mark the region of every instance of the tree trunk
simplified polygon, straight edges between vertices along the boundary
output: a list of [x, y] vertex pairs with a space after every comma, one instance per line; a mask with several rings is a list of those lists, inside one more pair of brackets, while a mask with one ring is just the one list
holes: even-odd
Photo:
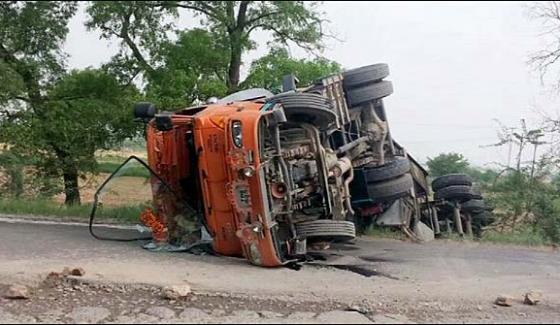
[[237, 91], [240, 80], [240, 72], [242, 51], [241, 38], [241, 32], [235, 31], [230, 34], [231, 50], [230, 61], [228, 75], [228, 92], [231, 93]]
[[65, 201], [65, 205], [69, 206], [74, 205], [80, 205], [81, 203], [80, 194], [78, 184], [78, 170], [73, 166], [65, 168], [63, 175], [64, 183]]

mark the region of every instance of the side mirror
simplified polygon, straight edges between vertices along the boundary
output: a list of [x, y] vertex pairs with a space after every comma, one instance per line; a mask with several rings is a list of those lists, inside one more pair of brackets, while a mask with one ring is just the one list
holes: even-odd
[[156, 113], [156, 108], [154, 104], [153, 103], [145, 102], [139, 102], [134, 105], [134, 118], [146, 123], [148, 122], [155, 117]]

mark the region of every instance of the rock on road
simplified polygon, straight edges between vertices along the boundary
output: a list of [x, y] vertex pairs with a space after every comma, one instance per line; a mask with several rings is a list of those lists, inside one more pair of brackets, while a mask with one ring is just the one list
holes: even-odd
[[[89, 236], [86, 227], [73, 225], [50, 225], [0, 222], [0, 287], [16, 283], [36, 288], [30, 300], [21, 301], [0, 300], [0, 322], [167, 322], [223, 322], [278, 323], [302, 322], [319, 323], [342, 322], [535, 322], [560, 323], [560, 254], [552, 249], [538, 249], [440, 241], [424, 244], [378, 239], [359, 239], [355, 245], [335, 246], [325, 253], [329, 255], [328, 261], [314, 265], [306, 265], [298, 271], [285, 268], [265, 269], [249, 265], [242, 259], [213, 256], [198, 256], [182, 253], [153, 253], [143, 250], [138, 243], [121, 243], [97, 241]], [[81, 288], [40, 288], [41, 281], [49, 272], [60, 271], [65, 267], [81, 267], [86, 271]], [[158, 294], [158, 287], [188, 283], [192, 287], [193, 295], [185, 301], [164, 301]], [[531, 290], [543, 292], [542, 302], [535, 306], [522, 305], [523, 294]], [[513, 307], [495, 307], [493, 302], [500, 293], [514, 297]]]

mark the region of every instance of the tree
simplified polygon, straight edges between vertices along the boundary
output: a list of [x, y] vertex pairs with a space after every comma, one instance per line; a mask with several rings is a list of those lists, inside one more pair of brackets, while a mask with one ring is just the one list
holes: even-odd
[[427, 164], [431, 175], [434, 177], [437, 177], [453, 173], [464, 173], [468, 170], [469, 164], [468, 160], [461, 154], [455, 153], [442, 153], [437, 156], [433, 158], [428, 158]]
[[180, 33], [177, 41], [164, 43], [161, 48], [162, 66], [157, 69], [157, 73], [152, 75], [146, 88], [147, 97], [168, 110], [184, 107], [185, 103], [190, 103], [196, 100], [205, 100], [212, 96], [223, 96], [228, 92], [226, 83], [228, 52], [224, 45], [209, 32], [202, 29], [195, 29]]
[[[121, 54], [119, 59], [124, 62], [129, 62], [129, 58], [134, 57], [138, 67], [149, 74], [153, 74], [159, 58], [157, 44], [170, 29], [172, 25], [164, 23], [166, 15], [176, 15], [179, 9], [184, 9], [201, 18], [202, 25], [227, 48], [228, 54], [226, 84], [230, 93], [239, 87], [243, 53], [255, 47], [252, 37], [255, 31], [262, 30], [271, 33], [274, 41], [283, 44], [294, 43], [298, 46], [311, 51], [322, 49], [322, 40], [325, 35], [323, 28], [325, 21], [318, 9], [318, 4], [314, 2], [292, 1], [139, 1], [135, 2], [115, 1], [95, 1], [90, 3], [88, 10], [90, 18], [86, 26], [101, 30], [104, 38], [116, 37], [128, 48], [129, 54]], [[133, 64], [126, 64], [134, 70]]]
[[[26, 141], [37, 141], [48, 144], [50, 151], [65, 154], [55, 141], [51, 141], [50, 132], [43, 138], [36, 136], [34, 129], [30, 128], [31, 122], [43, 119], [48, 113], [49, 108], [47, 92], [52, 85], [64, 72], [64, 55], [61, 48], [68, 32], [67, 23], [76, 11], [76, 3], [71, 1], [66, 2], [48, 1], [5, 1], [0, 3], [0, 106], [0, 142], [10, 145], [10, 152], [18, 157], [21, 153], [20, 145], [24, 144], [29, 145]], [[29, 133], [24, 135], [23, 130]]]
[[290, 57], [286, 48], [275, 47], [271, 49], [269, 54], [253, 62], [248, 76], [241, 86], [244, 88], [259, 87], [267, 89], [280, 89], [283, 76], [292, 73], [296, 75], [301, 85], [309, 85], [319, 78], [340, 72], [341, 68], [339, 64], [324, 58], [319, 57], [312, 60], [302, 59], [295, 59]]
[[[542, 77], [558, 65], [560, 57], [560, 1], [547, 1], [545, 2], [536, 2], [529, 7], [529, 14], [531, 18], [541, 23], [543, 32], [540, 36], [547, 44], [545, 48], [533, 54], [529, 62], [533, 66], [540, 71]], [[560, 86], [560, 80], [559, 78], [557, 85]]]
[[62, 178], [65, 192], [65, 203], [69, 205], [81, 203], [78, 182], [79, 175], [96, 170], [95, 152], [100, 149], [108, 149], [126, 138], [134, 135], [137, 128], [132, 119], [132, 105], [138, 93], [132, 86], [122, 87], [114, 76], [100, 70], [84, 70], [82, 71], [73, 71], [61, 77], [47, 92], [44, 111], [38, 119], [35, 114], [25, 114], [15, 123], [5, 125], [3, 129], [8, 140], [26, 156], [34, 156], [34, 166], [41, 172], [53, 178]]

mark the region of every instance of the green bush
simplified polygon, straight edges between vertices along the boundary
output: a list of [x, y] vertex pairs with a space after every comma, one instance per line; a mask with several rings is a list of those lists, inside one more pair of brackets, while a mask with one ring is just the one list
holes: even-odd
[[495, 231], [488, 231], [483, 233], [481, 240], [488, 242], [504, 244], [509, 244], [527, 246], [539, 246], [550, 245], [551, 241], [547, 237], [540, 229], [531, 229], [530, 227], [526, 227], [514, 232], [503, 233]]

